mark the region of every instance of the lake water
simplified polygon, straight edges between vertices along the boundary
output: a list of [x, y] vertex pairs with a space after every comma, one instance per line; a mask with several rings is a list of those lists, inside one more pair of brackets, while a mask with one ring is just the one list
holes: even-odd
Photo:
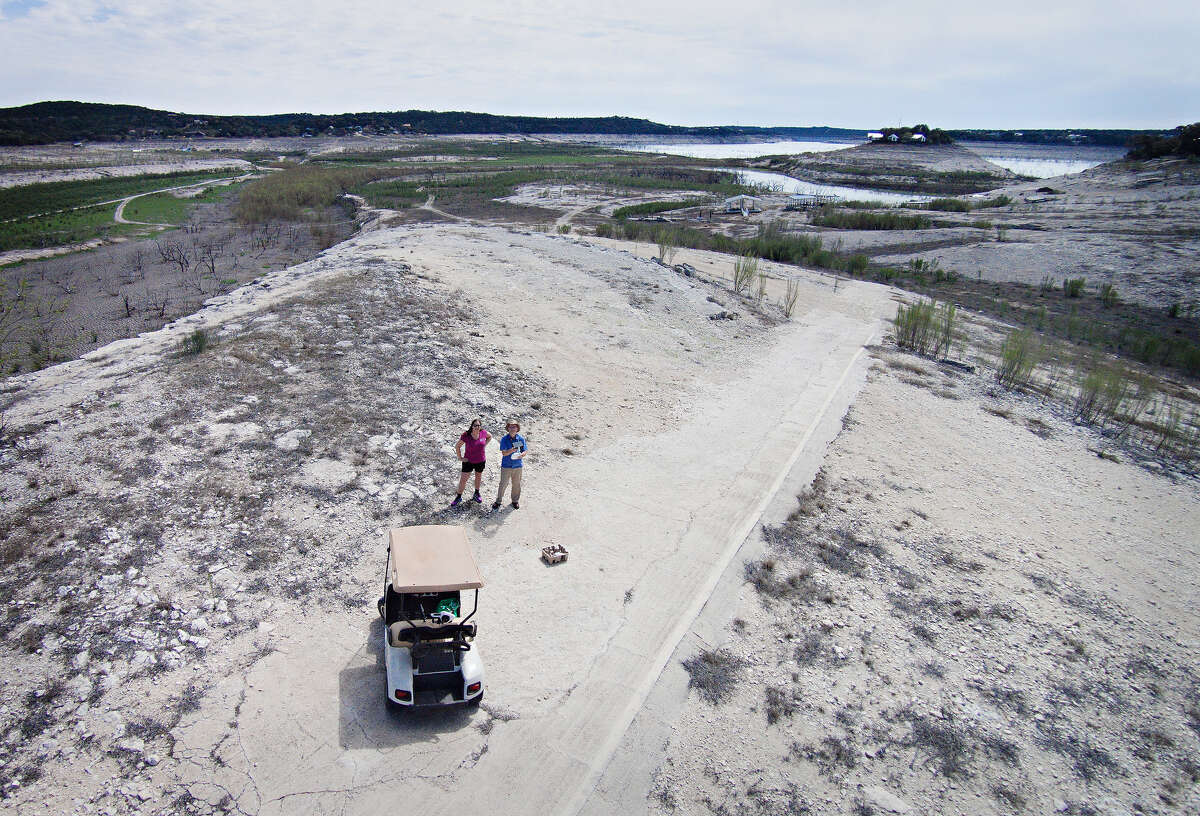
[[808, 152], [824, 152], [842, 149], [862, 143], [857, 140], [839, 141], [784, 141], [761, 143], [738, 143], [638, 144], [626, 146], [622, 149], [644, 152], [712, 159], [731, 158], [753, 158], [770, 155], [791, 155]]
[[[1020, 175], [1040, 179], [1077, 173], [1122, 157], [1126, 151], [1118, 147], [1046, 145], [976, 142], [961, 142], [960, 145], [990, 162]], [[687, 143], [664, 143], [629, 145], [624, 149], [710, 159], [735, 158], [754, 158], [769, 155], [792, 155], [807, 152], [825, 152], [843, 149], [863, 143], [857, 140], [831, 141], [787, 141], [733, 144]], [[866, 199], [894, 202], [898, 200], [915, 200], [916, 197], [886, 198], [897, 194], [867, 191]], [[828, 192], [834, 188], [824, 185], [809, 185], [811, 189], [801, 189], [796, 192]], [[855, 200], [864, 200], [863, 195], [847, 196]]]
[[1017, 145], [1004, 143], [962, 142], [961, 146], [975, 153], [984, 159], [1019, 175], [1042, 179], [1077, 173], [1123, 157], [1127, 149], [1118, 147], [1040, 145]]
[[855, 188], [833, 185], [820, 184], [798, 180], [785, 175], [762, 171], [746, 170], [737, 172], [741, 184], [764, 186], [776, 192], [801, 194], [834, 195], [846, 200], [879, 202], [885, 204], [892, 205], [910, 202], [931, 200], [930, 196]]

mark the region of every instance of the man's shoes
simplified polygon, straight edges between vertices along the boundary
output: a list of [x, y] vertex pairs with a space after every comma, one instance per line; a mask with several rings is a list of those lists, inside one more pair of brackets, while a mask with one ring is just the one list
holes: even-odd
[[517, 501], [513, 501], [512, 504], [513, 509], [519, 509], [519, 504]]
[[492, 509], [495, 510], [499, 509], [501, 507], [501, 503], [499, 501], [495, 501], [492, 505]]
[[455, 507], [460, 505], [462, 500], [461, 494], [456, 495], [450, 505], [451, 507]]
[[477, 503], [482, 503], [482, 499], [480, 494], [477, 490], [473, 496], [473, 500]]

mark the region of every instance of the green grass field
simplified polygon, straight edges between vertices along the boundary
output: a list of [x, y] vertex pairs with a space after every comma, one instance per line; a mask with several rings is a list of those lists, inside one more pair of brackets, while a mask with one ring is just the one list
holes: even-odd
[[0, 222], [45, 214], [122, 198], [134, 194], [237, 175], [231, 171], [167, 174], [121, 178], [109, 178], [84, 181], [54, 182], [17, 187], [0, 190]]
[[4, 223], [0, 223], [0, 251], [45, 248], [79, 243], [93, 239], [129, 234], [144, 229], [133, 225], [116, 224], [113, 220], [115, 205], [105, 205], [46, 216]]
[[224, 187], [210, 188], [200, 195], [189, 198], [180, 198], [168, 193], [147, 196], [135, 199], [126, 206], [124, 213], [125, 218], [132, 221], [161, 224], [181, 224], [185, 222], [194, 206], [200, 203], [210, 203], [218, 201], [224, 196], [229, 194], [231, 189], [236, 189], [237, 185], [233, 187]]
[[[36, 249], [80, 243], [93, 239], [144, 232], [145, 228], [134, 225], [120, 225], [113, 221], [116, 204], [88, 205], [96, 201], [107, 201], [144, 191], [184, 185], [228, 176], [228, 173], [189, 173], [125, 179], [106, 179], [83, 182], [68, 182], [29, 186], [0, 191], [0, 210], [9, 216], [0, 222], [0, 251], [19, 249]], [[178, 199], [167, 193], [136, 199], [128, 205], [125, 212], [126, 218], [134, 221], [177, 224], [185, 222], [191, 207], [198, 203], [217, 200], [230, 191], [221, 186], [192, 199]]]

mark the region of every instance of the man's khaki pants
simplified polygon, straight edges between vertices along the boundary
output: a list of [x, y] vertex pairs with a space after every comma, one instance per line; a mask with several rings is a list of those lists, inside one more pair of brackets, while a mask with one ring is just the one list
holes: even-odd
[[500, 467], [500, 481], [498, 493], [495, 501], [498, 503], [503, 503], [503, 498], [506, 490], [511, 482], [511, 502], [518, 502], [520, 497], [523, 468], [512, 468]]

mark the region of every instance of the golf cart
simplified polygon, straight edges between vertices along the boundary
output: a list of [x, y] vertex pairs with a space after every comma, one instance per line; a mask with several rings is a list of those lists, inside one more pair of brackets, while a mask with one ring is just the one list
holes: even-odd
[[[473, 647], [477, 624], [468, 622], [477, 610], [478, 590], [484, 584], [463, 528], [450, 525], [424, 525], [389, 530], [383, 595], [377, 602], [383, 625], [387, 701], [394, 707], [404, 709], [478, 704], [483, 698], [483, 666], [477, 649]], [[474, 590], [473, 609], [464, 616], [463, 591]]]

